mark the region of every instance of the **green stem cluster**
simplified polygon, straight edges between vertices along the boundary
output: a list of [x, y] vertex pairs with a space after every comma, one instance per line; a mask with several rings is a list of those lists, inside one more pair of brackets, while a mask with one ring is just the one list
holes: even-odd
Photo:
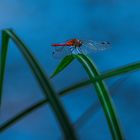
[[[9, 41], [10, 39], [15, 43], [29, 65], [41, 88], [46, 98], [42, 100], [21, 112], [11, 119], [1, 125], [0, 126], [0, 131], [3, 131], [16, 122], [33, 111], [39, 108], [49, 102], [59, 122], [64, 134], [66, 140], [77, 140], [78, 138], [72, 125], [58, 97], [51, 84], [49, 79], [46, 75], [39, 63], [35, 58], [31, 52], [27, 47], [12, 30], [8, 29], [2, 31], [2, 46], [0, 60], [0, 107], [1, 105], [2, 93], [4, 80], [6, 61], [7, 54]], [[88, 75], [90, 80], [86, 80], [82, 82], [73, 85], [59, 92], [59, 95], [62, 96], [67, 94], [74, 90], [75, 90], [88, 85], [93, 84], [96, 90], [99, 99], [105, 114], [112, 137], [115, 140], [124, 140], [124, 138], [114, 107], [113, 102], [105, 84], [103, 80], [122, 74], [136, 70], [140, 69], [140, 62], [131, 64], [129, 65], [114, 69], [104, 73], [100, 74], [95, 65], [88, 57], [82, 54], [78, 54], [80, 55], [74, 55], [66, 56], [60, 63], [52, 75], [51, 78], [55, 76], [64, 69], [75, 59], [76, 59], [82, 64]]]

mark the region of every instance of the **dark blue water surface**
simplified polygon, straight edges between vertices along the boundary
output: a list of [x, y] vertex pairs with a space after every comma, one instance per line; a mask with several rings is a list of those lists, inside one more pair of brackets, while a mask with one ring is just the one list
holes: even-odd
[[[44, 68], [49, 77], [61, 60], [52, 58], [52, 49], [50, 44], [67, 40], [73, 38], [80, 38], [88, 40], [107, 40], [111, 42], [112, 48], [104, 52], [89, 54], [94, 61], [101, 72], [140, 60], [140, 1], [138, 0], [79, 0], [28, 0], [0, 0], [0, 29], [8, 28], [12, 28], [22, 39], [25, 42]], [[11, 41], [9, 49], [5, 82], [2, 108], [0, 116], [0, 123], [4, 122], [32, 104], [44, 98], [42, 92], [25, 61], [16, 46]], [[91, 112], [85, 116], [83, 114], [97, 99], [96, 93], [92, 86], [88, 86], [88, 88], [83, 88], [71, 94], [61, 98], [61, 100], [81, 140], [111, 140], [111, 136], [102, 109], [98, 110], [95, 114]], [[135, 72], [135, 73], [107, 80], [106, 82], [111, 93], [116, 93], [113, 98], [124, 133], [126, 140], [140, 140], [140, 110], [140, 72]], [[0, 134], [0, 140], [62, 140], [62, 133], [59, 125], [49, 105], [45, 105], [24, 118]], [[81, 65], [75, 60], [69, 67], [53, 79], [52, 83], [56, 90], [56, 91], [87, 78], [87, 76]], [[77, 120], [83, 116], [80, 122]], [[124, 79], [116, 82], [120, 78]]]

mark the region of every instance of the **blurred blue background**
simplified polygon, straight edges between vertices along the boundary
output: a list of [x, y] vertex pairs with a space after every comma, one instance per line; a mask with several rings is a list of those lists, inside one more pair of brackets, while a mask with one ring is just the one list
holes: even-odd
[[[29, 47], [44, 68], [48, 76], [50, 76], [60, 61], [52, 57], [52, 49], [50, 44], [67, 40], [73, 38], [77, 38], [89, 40], [107, 40], [111, 42], [112, 46], [110, 50], [104, 52], [89, 54], [94, 61], [101, 72], [140, 60], [140, 21], [139, 14], [140, 16], [139, 0], [74, 0], [38, 0], [0, 0], [0, 29], [9, 28], [13, 29]], [[2, 123], [15, 115], [32, 104], [44, 98], [44, 97], [39, 87], [28, 66], [20, 53], [11, 41], [9, 49], [5, 81], [2, 109], [0, 113], [0, 123]], [[90, 112], [87, 116], [84, 113], [97, 99], [96, 93], [92, 86], [88, 86], [88, 88], [83, 88], [68, 95], [61, 98], [61, 100], [81, 140], [111, 140], [111, 136], [103, 113], [102, 108], [95, 113]], [[140, 104], [140, 79], [140, 72], [136, 72], [132, 74], [106, 80], [106, 84], [107, 84], [111, 93], [116, 93], [113, 98], [124, 133], [127, 140], [136, 140], [140, 139], [140, 114], [139, 110]], [[45, 105], [24, 118], [0, 134], [0, 139], [3, 140], [52, 140], [58, 140], [62, 139], [62, 132], [52, 110], [49, 105]], [[76, 60], [69, 67], [53, 79], [52, 83], [56, 90], [57, 91], [82, 80], [88, 78], [85, 72], [81, 66]], [[82, 122], [77, 120], [83, 116]]]

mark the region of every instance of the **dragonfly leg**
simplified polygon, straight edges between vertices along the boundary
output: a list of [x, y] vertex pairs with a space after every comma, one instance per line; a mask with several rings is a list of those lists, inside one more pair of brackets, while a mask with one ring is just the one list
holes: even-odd
[[78, 48], [77, 48], [80, 53], [83, 53], [82, 49], [80, 47]]
[[74, 47], [69, 47], [71, 51], [71, 55], [75, 49]]

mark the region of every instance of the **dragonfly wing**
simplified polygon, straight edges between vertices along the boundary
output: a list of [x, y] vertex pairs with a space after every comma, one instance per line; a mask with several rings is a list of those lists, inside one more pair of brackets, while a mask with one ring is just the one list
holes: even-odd
[[71, 54], [71, 49], [70, 51], [69, 47], [64, 47], [66, 46], [62, 47], [55, 47], [54, 51], [52, 53], [53, 57], [57, 59], [58, 58], [62, 58], [66, 56]]
[[58, 51], [62, 51], [64, 48], [64, 46], [57, 46], [53, 48], [55, 49], [53, 50]]
[[83, 48], [87, 53], [92, 51], [95, 52], [99, 51], [103, 51], [107, 49], [111, 48], [111, 44], [109, 42], [105, 41], [94, 41], [90, 40], [92, 41], [84, 41], [82, 47], [81, 45], [82, 50]]

